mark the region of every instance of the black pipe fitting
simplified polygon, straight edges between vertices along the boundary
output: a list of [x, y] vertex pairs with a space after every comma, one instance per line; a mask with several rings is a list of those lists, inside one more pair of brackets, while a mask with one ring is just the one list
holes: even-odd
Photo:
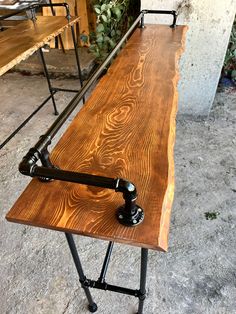
[[167, 10], [151, 10], [145, 9], [141, 11], [142, 14], [140, 27], [143, 28], [144, 28], [144, 15], [147, 14], [157, 14], [172, 15], [173, 17], [173, 21], [171, 25], [170, 26], [171, 28], [175, 28], [176, 27], [177, 17], [177, 12], [174, 10], [169, 11]]
[[32, 147], [26, 155], [25, 155], [20, 163], [18, 168], [21, 174], [28, 176], [34, 177], [34, 169], [36, 166], [36, 164], [39, 159], [39, 155], [37, 151], [33, 148]]
[[122, 179], [118, 179], [117, 183], [118, 183], [116, 190], [123, 193], [123, 197], [125, 201], [125, 204], [117, 209], [117, 213], [116, 213], [118, 221], [122, 224], [128, 226], [135, 226], [139, 224], [143, 221], [144, 217], [144, 212], [142, 208], [138, 205], [136, 204], [137, 196], [137, 191], [135, 186], [132, 182]]
[[146, 291], [145, 293], [141, 293], [139, 290], [138, 297], [140, 301], [144, 301], [146, 298]]
[[137, 191], [135, 186], [132, 182], [122, 179], [117, 179], [117, 186], [115, 190], [123, 193], [124, 199], [130, 200], [132, 197], [132, 200], [136, 200], [137, 198]]
[[20, 164], [19, 165], [19, 170], [23, 175], [27, 175], [33, 177], [34, 175], [34, 169], [37, 165], [35, 164], [40, 160], [42, 164], [42, 166], [50, 168], [54, 168], [54, 167], [50, 160], [49, 156], [48, 147], [51, 143], [51, 138], [48, 136], [42, 135], [36, 145], [28, 151], [28, 152], [23, 158]]
[[81, 279], [79, 280], [81, 284], [82, 288], [86, 288], [90, 287], [90, 282], [91, 280], [85, 277], [84, 278], [82, 281]]
[[[144, 213], [142, 209], [136, 204], [137, 194], [136, 188], [134, 184], [126, 180], [120, 178], [116, 179], [88, 174], [62, 170], [55, 167], [51, 164], [47, 147], [39, 152], [36, 148], [31, 148], [22, 161], [19, 166], [19, 171], [24, 175], [34, 177], [38, 177], [41, 181], [45, 181], [49, 182], [52, 180], [58, 180], [77, 183], [85, 185], [89, 185], [111, 189], [122, 193], [125, 203], [124, 205], [118, 208], [117, 213], [117, 218], [120, 223], [127, 226], [134, 226], [142, 222], [144, 218]], [[40, 160], [45, 165], [41, 166], [37, 166], [37, 161]], [[46, 155], [42, 159], [42, 153], [46, 151]]]

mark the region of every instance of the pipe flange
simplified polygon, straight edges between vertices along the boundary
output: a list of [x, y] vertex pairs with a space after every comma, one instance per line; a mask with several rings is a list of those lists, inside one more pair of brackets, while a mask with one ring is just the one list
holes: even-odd
[[144, 212], [142, 208], [138, 205], [135, 206], [134, 214], [130, 215], [127, 215], [127, 211], [125, 208], [125, 204], [117, 209], [116, 215], [119, 222], [120, 223], [126, 226], [132, 227], [137, 225], [141, 223], [144, 219]]

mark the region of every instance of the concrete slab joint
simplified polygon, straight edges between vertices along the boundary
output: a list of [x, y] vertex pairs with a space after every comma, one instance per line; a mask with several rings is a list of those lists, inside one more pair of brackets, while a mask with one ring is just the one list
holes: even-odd
[[[186, 24], [190, 27], [187, 35], [186, 50], [180, 62], [180, 73], [181, 79], [179, 85], [179, 114], [205, 116], [208, 115], [214, 99], [229, 39], [236, 10], [236, 0], [217, 0], [213, 1], [197, 0], [141, 0], [142, 9], [161, 9], [165, 10], [174, 9], [178, 11], [178, 24]], [[151, 23], [169, 23], [167, 16], [146, 16], [146, 22]]]

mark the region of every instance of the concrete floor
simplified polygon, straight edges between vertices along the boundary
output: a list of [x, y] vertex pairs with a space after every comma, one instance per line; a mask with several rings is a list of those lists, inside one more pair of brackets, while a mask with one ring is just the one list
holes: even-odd
[[[68, 50], [64, 53], [58, 49], [52, 49], [48, 50], [44, 50], [44, 56], [47, 67], [51, 77], [78, 77], [78, 70], [74, 50]], [[27, 74], [31, 74], [35, 75], [44, 73], [42, 63], [38, 51], [31, 56], [25, 60], [21, 62], [14, 67], [14, 71], [16, 71]], [[93, 54], [89, 53], [87, 48], [78, 48], [78, 51], [82, 75], [84, 79], [87, 79], [93, 70], [95, 66], [95, 60]]]
[[[207, 121], [179, 118], [177, 125], [177, 139], [175, 149], [176, 177], [176, 191], [173, 209], [168, 253], [161, 253], [149, 250], [148, 296], [145, 302], [145, 314], [161, 313], [206, 314], [236, 314], [236, 180], [235, 140], [236, 124], [236, 91], [225, 91], [217, 94], [213, 109]], [[0, 314], [67, 314], [88, 313], [86, 300], [78, 280], [63, 233], [10, 223], [5, 220], [5, 215], [26, 185], [29, 179], [19, 174], [17, 170], [18, 164], [22, 157], [54, 120], [50, 103], [0, 152], [1, 170], [0, 178], [1, 182], [0, 206], [1, 210], [0, 225], [1, 254], [0, 259]], [[40, 76], [23, 77], [19, 74], [9, 73], [0, 78], [1, 109], [0, 118], [2, 122], [0, 128], [1, 140], [31, 112], [33, 107], [39, 103], [47, 93], [46, 81]], [[134, 288], [138, 287], [138, 276], [140, 248], [116, 244], [108, 272], [108, 282]], [[75, 236], [87, 276], [96, 279], [103, 259], [106, 242], [83, 237]], [[137, 299], [109, 292], [91, 290], [98, 305], [98, 313], [113, 314], [134, 313], [137, 308]], [[56, 79], [53, 85], [75, 88], [79, 85], [76, 80], [62, 80]], [[62, 93], [57, 95], [60, 111], [71, 96]], [[206, 220], [205, 212], [216, 212], [216, 220]]]

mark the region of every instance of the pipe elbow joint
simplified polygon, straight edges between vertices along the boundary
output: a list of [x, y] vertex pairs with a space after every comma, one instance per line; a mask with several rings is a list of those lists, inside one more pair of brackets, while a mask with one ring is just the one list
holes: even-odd
[[125, 201], [125, 204], [117, 209], [116, 215], [119, 222], [124, 225], [126, 226], [130, 226], [131, 227], [141, 223], [143, 221], [144, 217], [144, 212], [142, 208], [140, 206], [136, 204], [137, 195], [137, 191], [135, 186], [132, 182], [122, 179], [118, 179], [117, 182], [117, 186], [116, 191], [123, 193], [123, 197]]
[[125, 200], [134, 201], [137, 199], [137, 190], [134, 184], [131, 182], [127, 180], [121, 179], [117, 179], [119, 180], [118, 183], [116, 190], [123, 193], [123, 196]]
[[29, 151], [23, 158], [19, 165], [19, 170], [21, 174], [28, 176], [33, 176], [34, 172], [34, 169], [39, 158], [39, 155], [37, 151], [33, 149], [30, 149]]

